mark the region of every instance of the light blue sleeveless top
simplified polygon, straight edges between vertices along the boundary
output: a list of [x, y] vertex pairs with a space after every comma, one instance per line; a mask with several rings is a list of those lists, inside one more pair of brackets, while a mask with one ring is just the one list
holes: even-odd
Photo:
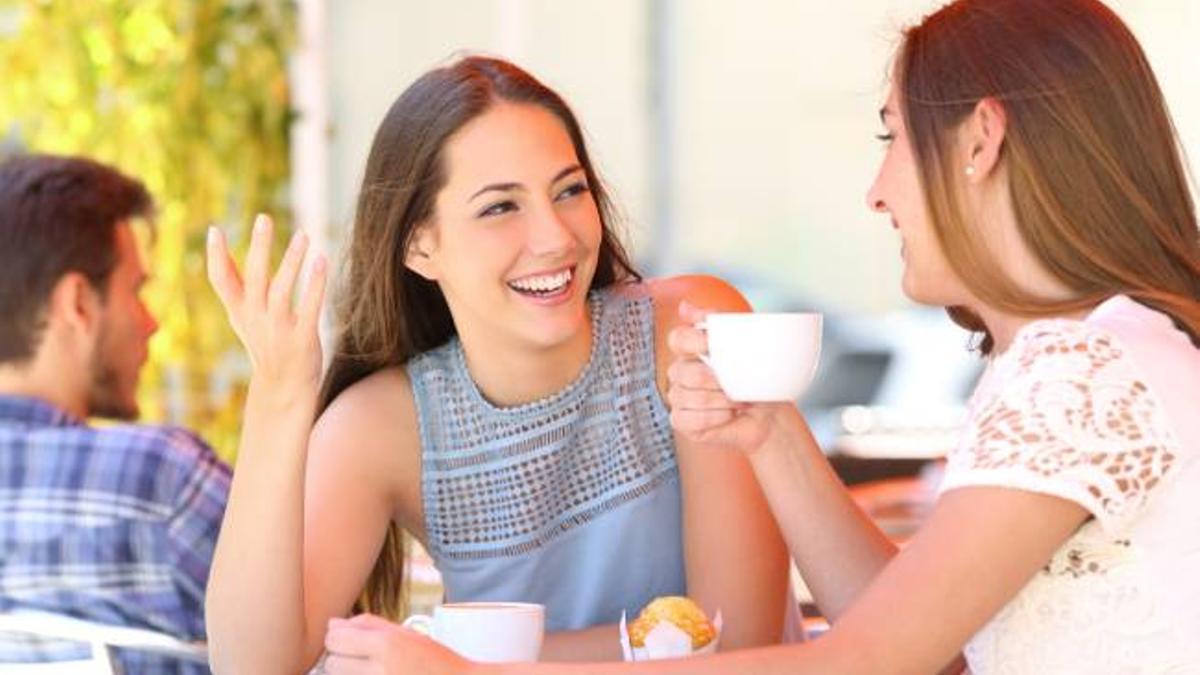
[[546, 631], [572, 630], [618, 621], [623, 610], [632, 616], [656, 596], [686, 594], [679, 475], [669, 415], [655, 384], [654, 311], [651, 299], [598, 290], [589, 298], [594, 335], [590, 360], [574, 383], [548, 398], [512, 408], [499, 408], [486, 401], [469, 376], [459, 339], [412, 359], [407, 366], [418, 412], [422, 447], [422, 484], [428, 549], [443, 577], [447, 601], [525, 601], [546, 605]]

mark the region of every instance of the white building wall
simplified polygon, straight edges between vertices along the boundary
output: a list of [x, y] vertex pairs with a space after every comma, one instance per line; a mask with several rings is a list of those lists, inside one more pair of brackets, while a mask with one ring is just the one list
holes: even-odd
[[[852, 312], [876, 313], [906, 305], [898, 287], [900, 268], [897, 241], [884, 220], [866, 210], [864, 195], [881, 157], [876, 112], [885, 90], [887, 63], [901, 27], [941, 3], [927, 0], [859, 0], [844, 3], [804, 0], [664, 0], [671, 38], [673, 141], [664, 146], [650, 115], [651, 39], [651, 0], [438, 0], [329, 0], [331, 95], [331, 215], [333, 223], [348, 224], [372, 133], [390, 102], [420, 73], [463, 49], [509, 56], [560, 91], [575, 108], [590, 136], [592, 151], [626, 215], [635, 255], [647, 256], [655, 244], [655, 219], [654, 154], [661, 147], [674, 148], [670, 166], [673, 228], [662, 272], [700, 269], [753, 276], [781, 291]], [[1200, 0], [1114, 0], [1111, 5], [1129, 21], [1157, 70], [1189, 154], [1200, 162], [1200, 58], [1194, 39], [1200, 32]]]

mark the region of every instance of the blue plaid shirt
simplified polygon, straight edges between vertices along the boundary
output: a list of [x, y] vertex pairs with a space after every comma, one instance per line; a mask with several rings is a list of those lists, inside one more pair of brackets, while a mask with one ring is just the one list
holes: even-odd
[[[216, 539], [229, 490], [230, 471], [198, 437], [182, 429], [139, 425], [93, 427], [46, 403], [28, 398], [0, 395], [0, 611], [35, 610], [63, 613], [94, 621], [157, 630], [188, 640], [204, 640], [203, 598]], [[84, 657], [88, 652], [87, 645], [0, 634], [0, 662], [51, 661]], [[126, 673], [208, 673], [207, 667], [129, 651], [118, 651], [117, 657]]]

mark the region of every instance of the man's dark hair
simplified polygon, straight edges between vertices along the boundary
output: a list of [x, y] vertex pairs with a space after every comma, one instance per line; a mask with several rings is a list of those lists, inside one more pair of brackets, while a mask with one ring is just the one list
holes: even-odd
[[110, 275], [117, 263], [115, 236], [117, 223], [135, 217], [150, 217], [154, 204], [144, 185], [110, 167], [85, 158], [44, 155], [18, 155], [0, 164], [0, 363], [22, 363], [34, 356], [45, 326], [45, 312], [52, 289], [64, 274], [78, 271], [104, 297]]

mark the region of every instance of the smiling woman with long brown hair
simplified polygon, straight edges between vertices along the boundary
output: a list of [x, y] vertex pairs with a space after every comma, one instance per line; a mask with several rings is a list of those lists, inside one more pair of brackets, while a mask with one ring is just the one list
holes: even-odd
[[[956, 0], [907, 31], [895, 62], [891, 91], [881, 113], [887, 152], [867, 197], [870, 208], [887, 216], [902, 240], [904, 293], [918, 302], [946, 307], [957, 321], [981, 334], [988, 367], [970, 401], [966, 429], [949, 459], [937, 506], [903, 551], [898, 552], [847, 497], [794, 405], [736, 405], [724, 397], [700, 355], [705, 349], [704, 333], [684, 324], [672, 333], [671, 402], [674, 427], [697, 441], [739, 448], [749, 458], [794, 557], [833, 628], [813, 643], [674, 661], [631, 664], [489, 666], [465, 662], [429, 640], [366, 616], [333, 623], [327, 641], [341, 673], [740, 673], [925, 673], [960, 669], [963, 654], [973, 673], [1200, 673], [1200, 529], [1200, 415], [1200, 235], [1178, 143], [1153, 74], [1136, 40], [1114, 12], [1096, 0]], [[702, 320], [706, 312], [686, 305], [679, 310], [687, 322]]]
[[[691, 595], [730, 618], [722, 649], [771, 644], [785, 637], [790, 598], [786, 549], [744, 456], [709, 451], [671, 429], [665, 403], [667, 334], [679, 322], [673, 308], [684, 298], [743, 310], [745, 302], [730, 286], [706, 276], [641, 281], [613, 234], [610, 205], [585, 148], [581, 126], [558, 94], [506, 61], [471, 56], [423, 75], [397, 98], [375, 135], [360, 194], [345, 279], [336, 314], [338, 337], [324, 382], [315, 323], [323, 287], [320, 272], [294, 313], [290, 301], [307, 240], [296, 235], [273, 279], [268, 278], [270, 221], [259, 218], [241, 278], [218, 231], [209, 238], [209, 275], [254, 363], [237, 469], [214, 561], [206, 605], [213, 666], [222, 673], [290, 673], [309, 668], [320, 655], [328, 621], [359, 607], [399, 619], [404, 575], [403, 531], [425, 544], [442, 574], [447, 601], [534, 602], [545, 606], [547, 637], [542, 655], [548, 659], [620, 658], [615, 623], [659, 595]], [[723, 486], [721, 499], [708, 498], [713, 483]]]

